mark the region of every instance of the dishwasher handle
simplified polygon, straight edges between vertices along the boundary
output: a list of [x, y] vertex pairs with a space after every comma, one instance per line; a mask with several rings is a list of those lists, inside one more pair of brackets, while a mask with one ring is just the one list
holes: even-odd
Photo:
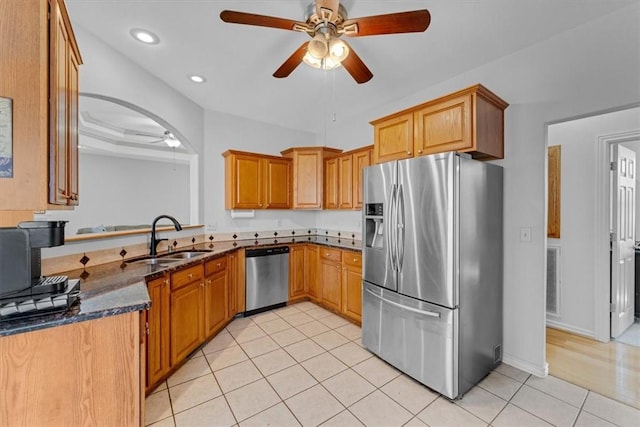
[[285, 254], [290, 252], [289, 247], [287, 246], [280, 247], [263, 248], [255, 249], [248, 249], [245, 253], [245, 257], [256, 257], [276, 255]]

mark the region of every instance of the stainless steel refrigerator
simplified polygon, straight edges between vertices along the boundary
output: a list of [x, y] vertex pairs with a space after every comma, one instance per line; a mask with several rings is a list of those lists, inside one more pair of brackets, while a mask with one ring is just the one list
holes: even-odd
[[460, 397], [499, 364], [502, 358], [503, 264], [503, 176], [501, 167], [451, 152], [379, 164], [364, 169], [363, 246], [363, 303], [362, 336], [363, 345], [384, 360], [429, 387], [452, 399]]

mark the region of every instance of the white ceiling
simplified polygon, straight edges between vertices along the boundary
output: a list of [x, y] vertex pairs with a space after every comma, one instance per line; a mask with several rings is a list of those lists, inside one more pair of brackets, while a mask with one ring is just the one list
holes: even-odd
[[[303, 21], [308, 0], [66, 0], [72, 24], [85, 29], [206, 109], [224, 112], [290, 128], [318, 132], [322, 130], [324, 120], [318, 118], [317, 111], [335, 111], [339, 120], [344, 120], [367, 109], [408, 95], [420, 88], [424, 88], [573, 28], [639, 0], [397, 0], [392, 1], [342, 0], [350, 18], [428, 8], [431, 14], [431, 26], [423, 33], [374, 36], [348, 39], [349, 43], [375, 75], [369, 83], [357, 85], [344, 69], [326, 72], [302, 64], [286, 79], [275, 79], [271, 74], [309, 37], [303, 33], [269, 28], [223, 23], [219, 17], [221, 11], [227, 9], [280, 17]], [[149, 46], [135, 41], [129, 34], [130, 28], [145, 28], [160, 36], [160, 44]], [[200, 85], [189, 82], [187, 74], [204, 75], [209, 81]]]

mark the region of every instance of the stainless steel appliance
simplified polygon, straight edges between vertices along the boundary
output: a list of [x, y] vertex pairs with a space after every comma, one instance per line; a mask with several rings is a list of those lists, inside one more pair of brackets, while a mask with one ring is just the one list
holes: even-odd
[[246, 250], [245, 257], [246, 290], [245, 315], [249, 315], [279, 306], [285, 306], [288, 296], [289, 247], [276, 247], [274, 248], [266, 248]]
[[364, 346], [389, 363], [431, 388], [452, 399], [459, 397], [490, 372], [502, 359], [503, 193], [502, 168], [451, 152], [380, 164], [364, 168], [363, 248], [363, 304], [362, 337]]

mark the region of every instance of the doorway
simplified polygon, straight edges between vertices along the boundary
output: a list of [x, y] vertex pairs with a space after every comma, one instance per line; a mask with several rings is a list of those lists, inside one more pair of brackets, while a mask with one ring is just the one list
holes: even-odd
[[[629, 107], [586, 117], [550, 123], [547, 130], [548, 146], [561, 145], [562, 151], [561, 210], [561, 229], [558, 237], [547, 239], [547, 248], [559, 248], [560, 257], [557, 261], [559, 282], [556, 313], [547, 313], [547, 326], [606, 342], [611, 339], [610, 236], [610, 219], [612, 210], [609, 203], [611, 194], [610, 167], [610, 150], [612, 146], [640, 140], [640, 107], [635, 105]], [[640, 238], [634, 235], [630, 240], [632, 245]]]

